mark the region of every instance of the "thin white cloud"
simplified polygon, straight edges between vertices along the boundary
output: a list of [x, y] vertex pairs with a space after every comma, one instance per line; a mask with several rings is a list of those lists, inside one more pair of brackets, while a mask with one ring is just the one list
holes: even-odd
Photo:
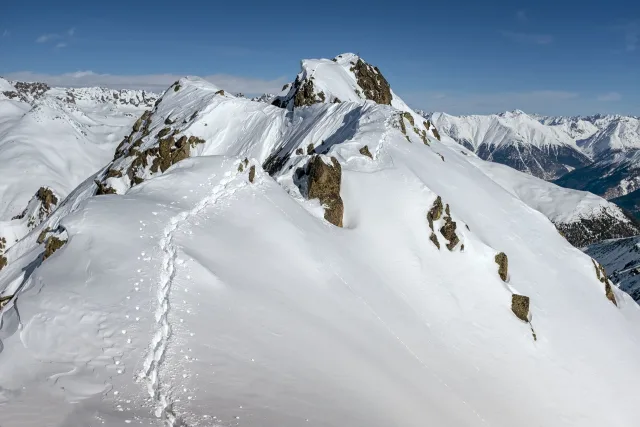
[[516, 19], [520, 22], [525, 22], [529, 19], [525, 10], [518, 10], [516, 13]]
[[2, 37], [8, 37], [10, 34], [9, 30], [5, 29], [3, 32]]
[[[68, 41], [74, 36], [75, 32], [75, 28], [73, 27], [66, 31], [59, 33], [50, 33], [44, 34], [38, 37], [35, 41], [37, 43], [45, 43], [54, 41], [62, 39]], [[68, 44], [64, 41], [61, 41], [55, 47], [57, 48], [64, 47]]]
[[611, 92], [604, 94], [600, 95], [597, 97], [598, 101], [607, 102], [611, 102], [618, 101], [622, 99], [622, 95], [616, 92]]
[[36, 39], [36, 43], [43, 43], [60, 38], [60, 35], [58, 34], [52, 33], [50, 34], [44, 34], [40, 36]]
[[[22, 81], [32, 81], [45, 82], [53, 86], [70, 87], [78, 87], [97, 86], [118, 89], [128, 88], [133, 89], [141, 89], [156, 92], [162, 92], [174, 82], [185, 75], [177, 74], [122, 75], [101, 74], [90, 71], [83, 71], [54, 75], [25, 71], [10, 73], [3, 76], [9, 80]], [[275, 93], [280, 91], [283, 85], [287, 80], [283, 77], [271, 80], [220, 74], [201, 76], [221, 88], [233, 93], [241, 92], [250, 95], [266, 93]]]
[[67, 47], [67, 43], [63, 42], [60, 42], [56, 44], [55, 48], [58, 49], [59, 49]]
[[552, 43], [554, 40], [553, 36], [546, 34], [525, 33], [508, 31], [501, 31], [500, 34], [505, 37], [511, 40], [519, 43], [528, 44], [544, 45]]

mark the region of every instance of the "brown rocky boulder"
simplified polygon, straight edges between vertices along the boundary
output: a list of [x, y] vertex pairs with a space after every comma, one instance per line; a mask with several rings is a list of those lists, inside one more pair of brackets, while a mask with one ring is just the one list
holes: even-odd
[[307, 173], [308, 177], [308, 199], [319, 199], [320, 203], [326, 207], [324, 214], [325, 219], [338, 227], [342, 227], [344, 207], [342, 199], [340, 195], [341, 183], [341, 165], [335, 157], [330, 157], [332, 165], [328, 165], [321, 156], [315, 155], [311, 160], [308, 165]]
[[512, 301], [511, 308], [514, 314], [520, 319], [526, 322], [529, 322], [529, 315], [530, 299], [528, 296], [513, 294], [512, 297]]
[[495, 261], [498, 265], [498, 271], [500, 278], [504, 281], [506, 281], [508, 277], [508, 258], [506, 254], [502, 252], [499, 252], [495, 257]]

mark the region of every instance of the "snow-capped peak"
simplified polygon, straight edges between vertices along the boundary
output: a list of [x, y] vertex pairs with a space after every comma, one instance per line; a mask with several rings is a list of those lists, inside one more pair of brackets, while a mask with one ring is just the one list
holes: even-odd
[[[301, 61], [301, 71], [293, 82], [284, 86], [282, 93], [273, 100], [273, 105], [291, 110], [321, 103], [330, 103], [353, 102], [359, 103], [372, 102], [384, 105], [389, 105], [401, 112], [408, 121], [410, 129], [427, 144], [428, 138], [440, 139], [437, 129], [413, 110], [399, 97], [392, 90], [389, 83], [378, 68], [368, 63], [358, 56], [352, 53], [343, 53], [332, 59], [306, 59]], [[399, 123], [399, 127], [406, 128], [405, 123]]]

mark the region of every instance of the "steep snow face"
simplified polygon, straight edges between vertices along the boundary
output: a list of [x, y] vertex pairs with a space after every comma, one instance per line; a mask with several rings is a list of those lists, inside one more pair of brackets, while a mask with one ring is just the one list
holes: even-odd
[[[161, 425], [332, 426], [480, 426], [601, 425], [635, 426], [640, 350], [640, 308], [625, 294], [613, 288], [614, 305], [607, 297], [590, 258], [563, 240], [549, 220], [495, 181], [473, 156], [456, 145], [415, 137], [394, 107], [367, 102], [346, 102], [295, 108], [293, 112], [221, 93], [216, 87], [196, 79], [183, 79], [170, 88], [154, 110], [134, 125], [133, 136], [120, 149], [115, 161], [95, 176], [99, 184], [113, 167], [127, 174], [108, 182], [119, 194], [92, 197], [97, 187], [90, 178], [71, 193], [52, 216], [7, 252], [8, 264], [0, 273], [2, 308], [0, 375], [3, 425], [122, 425], [126, 423]], [[323, 219], [324, 206], [306, 199], [301, 169], [313, 156], [342, 165], [339, 193], [344, 204], [343, 227], [335, 227]], [[172, 164], [153, 173], [146, 166], [133, 170], [139, 182], [129, 182], [127, 153], [152, 150]], [[512, 295], [530, 296], [526, 323], [512, 313]], [[181, 136], [202, 138], [178, 161]], [[503, 282], [495, 258], [501, 251], [509, 257]], [[35, 237], [45, 226], [53, 231], [40, 246]], [[158, 142], [175, 132], [173, 144]]]
[[629, 294], [636, 302], [640, 303], [640, 236], [636, 236], [628, 238], [608, 240], [596, 243], [585, 248], [584, 251], [603, 265], [610, 280], [616, 284], [619, 288]]
[[477, 154], [483, 159], [508, 165], [516, 169], [544, 179], [553, 179], [563, 175], [569, 171], [590, 163], [590, 159], [580, 151], [573, 140], [566, 134], [553, 127], [546, 126], [520, 110], [496, 115], [453, 116], [443, 113], [432, 113], [427, 116], [441, 132]]
[[526, 174], [515, 171], [511, 168], [500, 164], [484, 162], [473, 158], [469, 160], [476, 165], [509, 192], [534, 209], [546, 215], [570, 243], [577, 247], [583, 247], [601, 240], [632, 236], [640, 233], [637, 223], [631, 219], [616, 205], [591, 193], [564, 188]]

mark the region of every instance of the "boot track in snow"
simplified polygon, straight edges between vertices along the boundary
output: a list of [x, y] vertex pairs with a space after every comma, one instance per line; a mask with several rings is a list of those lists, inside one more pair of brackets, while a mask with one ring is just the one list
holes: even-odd
[[174, 236], [181, 226], [208, 207], [215, 204], [221, 198], [231, 196], [238, 189], [243, 187], [247, 183], [241, 182], [232, 187], [232, 184], [239, 174], [235, 171], [224, 177], [213, 189], [209, 195], [202, 199], [190, 210], [183, 211], [171, 218], [164, 230], [159, 245], [163, 255], [162, 268], [156, 292], [157, 300], [157, 306], [155, 314], [155, 331], [143, 364], [143, 370], [139, 374], [139, 378], [147, 383], [148, 392], [155, 405], [155, 416], [164, 420], [166, 426], [171, 427], [183, 425], [178, 416], [173, 410], [169, 384], [163, 383], [160, 377], [161, 369], [172, 333], [172, 328], [169, 318], [171, 289], [176, 273], [176, 261], [178, 253], [178, 248], [174, 241]]

